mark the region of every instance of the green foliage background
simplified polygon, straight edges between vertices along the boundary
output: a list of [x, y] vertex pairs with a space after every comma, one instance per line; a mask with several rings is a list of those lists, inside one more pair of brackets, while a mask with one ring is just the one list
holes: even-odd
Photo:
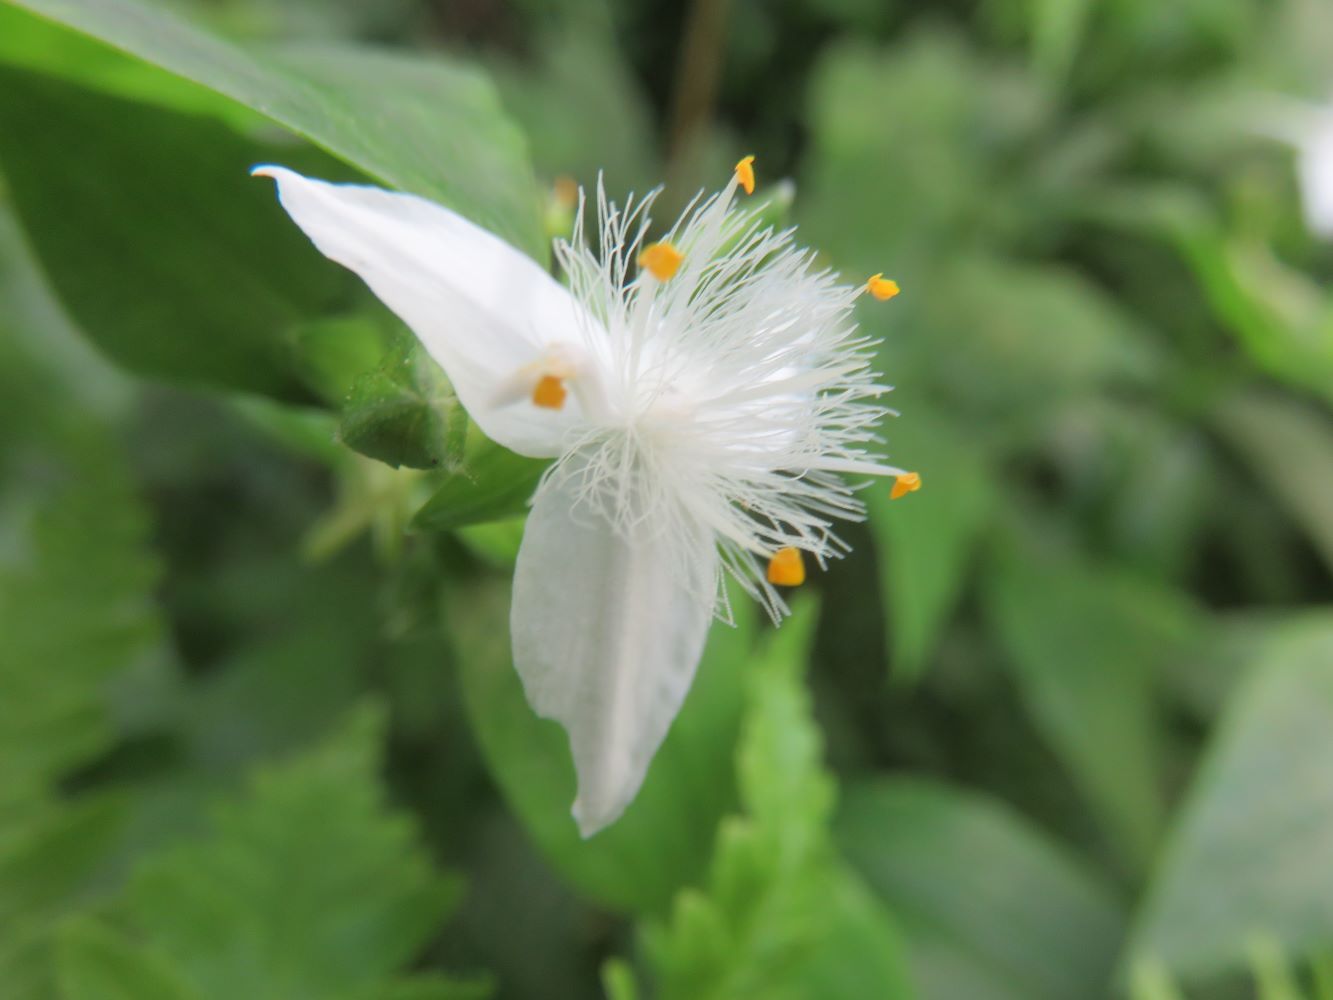
[[[536, 0], [3, 0], [0, 4], [0, 995], [9, 1000], [438, 1000], [530, 997], [998, 1000], [1333, 998], [1333, 251], [1304, 231], [1289, 151], [1264, 138], [1264, 102], [1279, 94], [1319, 99], [1330, 85], [1333, 9], [1321, 0], [776, 0], [540, 4]], [[571, 224], [557, 180], [640, 191], [666, 180], [666, 214], [755, 152], [766, 209], [852, 278], [887, 271], [905, 293], [864, 313], [903, 415], [885, 430], [891, 456], [924, 476], [925, 489], [895, 504], [875, 490], [852, 556], [817, 579], [779, 632], [739, 605], [737, 628], [714, 627], [698, 680], [635, 805], [606, 833], [582, 842], [568, 815], [574, 780], [562, 732], [529, 713], [507, 655], [508, 576], [539, 464], [504, 453], [472, 430], [441, 373], [356, 281], [315, 254], [247, 168], [272, 159], [330, 179], [365, 179], [439, 199], [547, 262], [550, 237]]]

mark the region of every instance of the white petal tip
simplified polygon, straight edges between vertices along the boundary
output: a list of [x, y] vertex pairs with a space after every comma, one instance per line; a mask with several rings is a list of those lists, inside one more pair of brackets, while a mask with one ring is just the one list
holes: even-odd
[[277, 180], [280, 173], [286, 172], [286, 168], [275, 165], [267, 164], [261, 164], [253, 167], [250, 171], [250, 177], [262, 177]]
[[587, 840], [613, 824], [624, 813], [625, 805], [613, 810], [601, 810], [594, 813], [589, 810], [581, 798], [576, 798], [571, 811], [582, 839]]

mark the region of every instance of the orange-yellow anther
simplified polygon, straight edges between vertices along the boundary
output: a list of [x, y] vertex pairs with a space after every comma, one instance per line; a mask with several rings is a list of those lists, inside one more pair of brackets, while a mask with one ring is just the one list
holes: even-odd
[[755, 155], [746, 155], [735, 165], [735, 176], [740, 185], [747, 195], [753, 194], [755, 187], [755, 174], [753, 164]]
[[552, 195], [555, 202], [562, 207], [572, 208], [577, 202], [578, 196], [578, 185], [569, 175], [561, 175], [555, 178], [552, 187]]
[[900, 288], [895, 281], [883, 277], [882, 273], [877, 273], [867, 280], [866, 289], [873, 297], [880, 301], [886, 301], [899, 294]]
[[767, 572], [767, 578], [770, 583], [781, 586], [793, 587], [802, 584], [805, 579], [805, 569], [801, 552], [795, 547], [784, 547], [776, 552], [769, 561]]
[[908, 472], [897, 476], [890, 493], [890, 500], [896, 500], [921, 488], [922, 482], [920, 475], [915, 472]]
[[536, 384], [532, 393], [532, 400], [533, 404], [540, 407], [558, 410], [562, 408], [567, 397], [567, 391], [561, 378], [548, 374], [541, 377]]
[[638, 265], [649, 272], [660, 281], [667, 281], [675, 275], [684, 259], [684, 255], [670, 243], [666, 241], [650, 244], [638, 255]]

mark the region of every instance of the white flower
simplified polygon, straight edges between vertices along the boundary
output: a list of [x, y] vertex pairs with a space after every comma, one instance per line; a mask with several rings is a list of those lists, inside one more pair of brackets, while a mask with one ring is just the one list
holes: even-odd
[[514, 661], [534, 711], [565, 725], [579, 779], [573, 814], [586, 837], [615, 820], [634, 797], [691, 684], [714, 612], [729, 617], [721, 582], [724, 569], [777, 620], [788, 610], [776, 586], [802, 582], [804, 552], [821, 565], [846, 550], [832, 529], [834, 519], [860, 519], [864, 508], [842, 477], [898, 476], [894, 496], [918, 487], [919, 478], [887, 465], [865, 450], [885, 409], [871, 402], [887, 390], [870, 367], [872, 344], [855, 330], [852, 305], [865, 290], [883, 300], [898, 290], [879, 275], [860, 288], [843, 285], [785, 233], [767, 229], [733, 203], [738, 187], [754, 188], [749, 156], [724, 191], [694, 204], [659, 243], [646, 244], [652, 196], [620, 210], [598, 190], [598, 246], [585, 243], [582, 199], [572, 241], [555, 246], [569, 291], [528, 257], [449, 210], [415, 196], [309, 179], [277, 166], [255, 169], [276, 181], [282, 205], [324, 254], [354, 271], [407, 323], [446, 372], [465, 408], [488, 437], [523, 455], [556, 459], [536, 492], [516, 566], [511, 619]]

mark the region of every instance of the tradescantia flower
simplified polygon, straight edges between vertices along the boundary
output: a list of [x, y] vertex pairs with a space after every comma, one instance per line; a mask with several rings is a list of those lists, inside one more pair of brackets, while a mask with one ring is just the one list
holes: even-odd
[[413, 331], [450, 378], [460, 401], [486, 435], [521, 455], [555, 459], [536, 491], [517, 561], [511, 617], [514, 662], [534, 711], [564, 724], [579, 778], [573, 814], [585, 837], [614, 821], [633, 799], [690, 686], [712, 617], [730, 617], [721, 580], [728, 573], [778, 621], [788, 611], [778, 587], [802, 583], [806, 556], [821, 565], [847, 548], [833, 531], [834, 519], [860, 519], [864, 509], [845, 477], [892, 476], [895, 498], [920, 486], [920, 478], [885, 464], [866, 449], [885, 410], [874, 401], [887, 390], [870, 367], [873, 343], [857, 332], [851, 308], [862, 293], [887, 300], [898, 288], [880, 275], [850, 288], [793, 244], [791, 231], [774, 232], [734, 203], [738, 189], [754, 190], [753, 157], [746, 157], [723, 192], [696, 200], [661, 241], [647, 243], [653, 195], [619, 209], [598, 189], [596, 245], [585, 241], [582, 196], [572, 239], [555, 246], [569, 289], [522, 253], [445, 208], [415, 196], [309, 179], [281, 167], [261, 166], [254, 173], [275, 179], [282, 205], [323, 254], [356, 272]]

